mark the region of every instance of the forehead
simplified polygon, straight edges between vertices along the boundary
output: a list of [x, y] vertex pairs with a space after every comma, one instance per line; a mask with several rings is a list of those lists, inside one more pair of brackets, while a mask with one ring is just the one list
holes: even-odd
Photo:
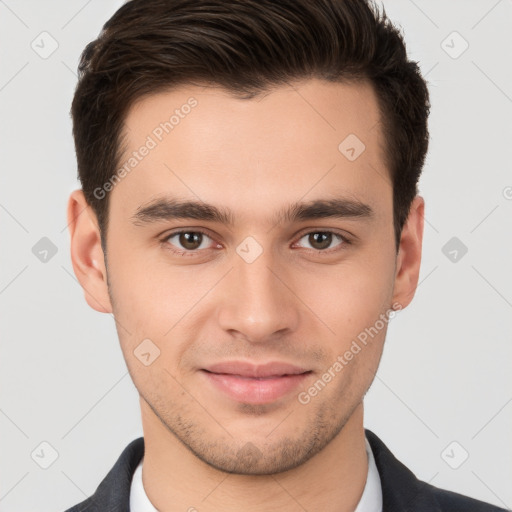
[[253, 99], [239, 99], [222, 88], [185, 86], [143, 98], [135, 103], [126, 116], [124, 133], [125, 151], [118, 166], [126, 169], [125, 176], [112, 191], [112, 203], [122, 196], [122, 208], [134, 210], [143, 202], [167, 193], [184, 198], [200, 199], [207, 202], [228, 204], [241, 213], [269, 207], [271, 202], [292, 202], [302, 198], [306, 200], [344, 195], [374, 203], [391, 198], [391, 183], [384, 162], [384, 144], [377, 98], [371, 85], [365, 82], [353, 83], [332, 83], [314, 79], [276, 88]]

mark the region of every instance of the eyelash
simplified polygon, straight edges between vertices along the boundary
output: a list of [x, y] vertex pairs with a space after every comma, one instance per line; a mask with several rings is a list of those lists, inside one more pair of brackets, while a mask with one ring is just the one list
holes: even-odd
[[[200, 251], [209, 250], [207, 249], [183, 250], [174, 249], [169, 242], [169, 239], [175, 236], [185, 233], [192, 233], [196, 234], [199, 233], [213, 240], [212, 236], [207, 232], [199, 228], [192, 229], [182, 229], [168, 234], [159, 241], [174, 254], [181, 257], [189, 257], [197, 255]], [[328, 230], [321, 230], [317, 229], [301, 233], [297, 240], [298, 241], [310, 234], [316, 233], [331, 234], [340, 239], [341, 243], [334, 248], [322, 250], [314, 249], [305, 249], [308, 251], [321, 255], [328, 255], [343, 249], [345, 245], [351, 245], [351, 240], [337, 232]]]

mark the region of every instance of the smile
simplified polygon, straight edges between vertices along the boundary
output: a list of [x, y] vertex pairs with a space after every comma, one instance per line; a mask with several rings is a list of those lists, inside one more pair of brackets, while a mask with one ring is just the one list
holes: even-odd
[[312, 371], [284, 363], [270, 363], [263, 365], [255, 365], [243, 362], [228, 362], [218, 364], [202, 370], [202, 373], [213, 387], [230, 398], [239, 402], [254, 404], [263, 404], [273, 402], [285, 396], [298, 387]]

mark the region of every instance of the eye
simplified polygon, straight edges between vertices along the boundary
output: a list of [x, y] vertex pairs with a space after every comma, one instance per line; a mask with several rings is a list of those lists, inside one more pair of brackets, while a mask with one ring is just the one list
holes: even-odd
[[[346, 238], [339, 234], [329, 231], [312, 231], [307, 233], [300, 238], [300, 240], [305, 239], [309, 245], [310, 243], [310, 248], [318, 252], [326, 252], [327, 249], [332, 249], [336, 250], [342, 245], [349, 242]], [[339, 242], [332, 247], [332, 243], [337, 240]]]
[[[180, 230], [164, 237], [161, 241], [165, 246], [175, 254], [179, 256], [192, 256], [196, 255], [201, 251], [216, 248], [223, 248], [217, 242], [216, 247], [211, 245], [216, 243], [206, 232], [199, 230]], [[338, 250], [346, 244], [350, 244], [350, 240], [340, 234], [330, 231], [321, 231], [317, 230], [304, 234], [295, 245], [301, 245], [300, 241], [304, 239], [309, 246], [305, 248], [318, 253], [324, 253], [329, 254]]]
[[162, 240], [164, 243], [168, 243], [171, 247], [172, 251], [180, 255], [186, 255], [186, 253], [193, 253], [197, 251], [210, 248], [212, 240], [206, 233], [202, 231], [184, 230], [170, 234]]

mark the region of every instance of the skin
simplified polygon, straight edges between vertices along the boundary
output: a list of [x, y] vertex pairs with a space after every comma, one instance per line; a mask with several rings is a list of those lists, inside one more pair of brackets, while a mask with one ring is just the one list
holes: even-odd
[[[392, 185], [385, 165], [377, 99], [370, 84], [336, 84], [310, 79], [280, 87], [252, 100], [237, 99], [221, 88], [189, 86], [144, 98], [133, 105], [126, 117], [126, 156], [141, 146], [157, 125], [193, 96], [199, 103], [110, 193], [109, 227], [106, 239], [108, 273], [96, 218], [80, 190], [72, 192], [68, 207], [73, 268], [91, 308], [114, 314], [124, 358], [139, 395], [145, 444], [143, 483], [149, 499], [160, 510], [267, 510], [350, 511], [355, 509], [364, 488], [368, 468], [363, 429], [363, 398], [374, 378], [381, 357], [387, 325], [306, 405], [299, 402], [297, 393], [309, 389], [361, 333], [394, 305], [404, 309], [410, 302], [417, 286], [421, 255], [424, 202], [419, 195], [414, 200], [396, 253], [393, 228]], [[231, 398], [210, 383], [201, 370], [209, 364], [232, 360], [255, 362], [283, 361], [311, 371], [296, 389], [267, 404], [249, 404]], [[153, 200], [167, 196], [200, 201], [232, 210], [234, 225], [195, 219], [166, 219], [134, 223], [134, 215]], [[291, 222], [275, 220], [277, 213], [291, 203], [343, 197], [371, 206], [372, 216], [317, 219]], [[176, 228], [208, 231], [197, 250], [185, 249], [178, 236], [168, 238]], [[351, 162], [337, 148], [348, 134], [355, 134], [366, 146], [365, 152]], [[146, 367], [133, 352], [147, 338], [160, 349], [160, 356]], [[235, 250], [250, 235], [264, 251], [250, 264]], [[323, 247], [308, 234], [327, 231], [347, 237], [351, 244], [333, 236]], [[172, 249], [191, 252], [184, 257], [173, 253]]]

